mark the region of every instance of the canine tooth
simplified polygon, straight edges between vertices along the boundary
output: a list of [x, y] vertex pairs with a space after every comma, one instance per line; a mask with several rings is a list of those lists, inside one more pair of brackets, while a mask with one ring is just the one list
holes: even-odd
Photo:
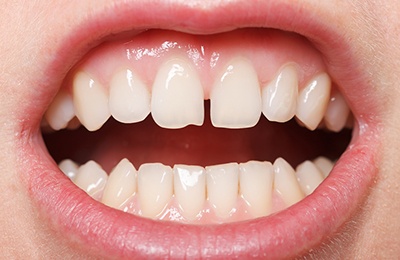
[[112, 77], [110, 84], [110, 89], [109, 106], [111, 114], [116, 120], [125, 123], [132, 123], [144, 120], [150, 112], [150, 94], [147, 88], [137, 75], [130, 70], [126, 69], [118, 72]]
[[322, 156], [320, 156], [313, 161], [314, 163], [321, 172], [325, 179], [328, 176], [332, 169], [334, 165], [334, 163], [328, 159]]
[[273, 166], [275, 175], [274, 178], [274, 185], [275, 189], [280, 195], [285, 203], [289, 206], [293, 205], [299, 201], [304, 198], [304, 195], [300, 188], [295, 175], [295, 171], [283, 158], [279, 158], [275, 160]]
[[235, 59], [230, 62], [220, 80], [215, 83], [210, 94], [211, 106], [211, 120], [214, 126], [218, 127], [233, 128], [240, 128], [251, 127], [257, 124], [260, 117], [262, 108], [260, 88], [257, 74], [251, 63], [244, 59]]
[[261, 162], [251, 161], [246, 163], [242, 163], [239, 165], [240, 173], [240, 178], [239, 182], [241, 195], [248, 205], [250, 213], [255, 217], [265, 216], [270, 213], [272, 204], [272, 189], [274, 180], [273, 167], [270, 162]]
[[203, 89], [198, 76], [187, 61], [179, 58], [175, 58], [168, 61], [162, 65], [157, 74], [152, 89], [151, 112], [156, 123], [162, 127], [169, 128], [181, 128], [190, 124], [197, 125], [202, 125], [204, 120], [204, 96]]
[[58, 164], [58, 166], [63, 173], [72, 180], [74, 180], [78, 171], [79, 167], [75, 162], [69, 159], [65, 159]]
[[315, 130], [323, 117], [326, 111], [327, 106], [329, 101], [330, 94], [331, 82], [330, 78], [325, 72], [314, 77], [300, 93], [298, 99], [296, 117], [301, 121], [311, 130]]
[[109, 176], [107, 183], [104, 189], [102, 200], [104, 204], [117, 209], [120, 209], [121, 205], [132, 195], [136, 192], [136, 176], [137, 172], [133, 165], [126, 159], [122, 159], [119, 163], [112, 171]]
[[173, 173], [171, 167], [164, 165], [160, 163], [151, 163], [141, 165], [138, 171], [138, 192], [140, 205], [143, 216], [151, 218], [156, 218], [165, 208], [171, 199], [173, 194]]
[[69, 121], [75, 116], [73, 103], [72, 98], [65, 90], [60, 90], [55, 97], [52, 103], [46, 112], [45, 117], [49, 125], [55, 130], [59, 130], [67, 127]]
[[81, 123], [90, 131], [94, 131], [98, 129], [107, 121], [110, 116], [108, 105], [108, 96], [105, 91], [102, 85], [101, 85], [94, 79], [90, 77], [87, 73], [83, 72], [79, 72], [74, 76], [73, 87], [73, 100], [76, 114]]
[[79, 168], [75, 178], [73, 181], [77, 186], [83, 190], [90, 196], [93, 198], [98, 199], [102, 192], [106, 184], [108, 176], [106, 172], [102, 169], [100, 165], [93, 161], [89, 161], [83, 165]]
[[204, 205], [206, 197], [206, 185], [205, 168], [198, 166], [176, 165], [175, 164], [174, 169], [174, 190], [175, 196], [181, 208], [182, 212], [182, 216], [189, 220], [194, 220], [199, 213], [202, 209]]
[[322, 182], [324, 178], [323, 177], [321, 172], [313, 163], [309, 161], [306, 161], [301, 164], [297, 166], [296, 171], [297, 179], [299, 183], [302, 190], [306, 196], [311, 194]]
[[298, 92], [298, 78], [296, 68], [292, 65], [286, 65], [279, 73], [273, 81], [263, 88], [262, 92], [263, 112], [266, 117], [269, 121], [284, 122], [288, 121], [295, 115], [296, 111], [297, 100]]
[[343, 128], [346, 124], [348, 116], [349, 116], [350, 110], [344, 98], [339, 91], [335, 91], [331, 97], [328, 105], [324, 119], [326, 127], [330, 130], [337, 132], [338, 132], [343, 129]]
[[230, 164], [225, 164], [206, 167], [206, 173], [207, 191], [208, 199], [213, 208], [217, 216], [224, 218], [229, 217], [237, 201], [238, 189], [239, 168], [237, 163], [228, 163]]

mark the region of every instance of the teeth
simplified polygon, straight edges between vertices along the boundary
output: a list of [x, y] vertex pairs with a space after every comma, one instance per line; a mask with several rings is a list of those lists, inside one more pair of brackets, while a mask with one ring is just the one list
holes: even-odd
[[121, 207], [126, 200], [135, 193], [136, 189], [136, 176], [137, 172], [133, 165], [126, 159], [123, 159], [111, 172], [104, 190], [102, 200], [104, 204], [117, 209], [121, 209]]
[[62, 172], [72, 180], [74, 180], [78, 171], [79, 167], [76, 163], [71, 160], [67, 159], [65, 159], [58, 164], [58, 166]]
[[314, 163], [318, 168], [321, 172], [325, 179], [328, 176], [332, 169], [334, 165], [335, 164], [328, 159], [322, 156], [320, 156], [314, 160]]
[[52, 103], [46, 112], [45, 117], [49, 125], [55, 130], [59, 130], [67, 127], [69, 121], [75, 116], [73, 103], [72, 98], [66, 91], [60, 90], [54, 99]]
[[190, 220], [194, 220], [203, 208], [204, 206], [206, 195], [206, 185], [205, 168], [197, 166], [175, 165], [174, 168], [174, 193], [177, 200], [182, 210], [182, 214], [186, 219]]
[[241, 194], [243, 198], [246, 202], [249, 207], [249, 211], [254, 217], [258, 217], [265, 216], [271, 212], [272, 200], [272, 189], [274, 180], [273, 167], [271, 163], [267, 162], [261, 162], [251, 161], [246, 163], [241, 163], [239, 167], [240, 169], [240, 188]]
[[171, 199], [173, 194], [173, 175], [171, 167], [162, 165], [161, 163], [153, 163], [151, 164], [144, 164], [139, 168], [138, 175], [138, 190], [140, 206], [142, 211], [143, 216], [151, 218], [155, 218], [162, 213]]
[[206, 171], [207, 191], [208, 199], [215, 212], [217, 216], [224, 218], [230, 217], [231, 212], [233, 212], [237, 201], [238, 187], [239, 168], [237, 163], [230, 163], [228, 164], [210, 166], [206, 167]]
[[305, 197], [299, 186], [296, 178], [294, 169], [282, 158], [277, 158], [273, 165], [275, 176], [274, 183], [275, 189], [280, 195], [287, 206], [291, 206], [299, 201]]
[[295, 115], [296, 111], [297, 100], [298, 92], [298, 80], [296, 68], [292, 65], [286, 65], [280, 72], [274, 80], [265, 87], [263, 89], [262, 94], [263, 108], [263, 112], [266, 117], [269, 121], [284, 122], [288, 121]]
[[338, 132], [343, 129], [343, 128], [346, 124], [348, 116], [349, 116], [350, 110], [346, 102], [341, 94], [337, 91], [336, 90], [332, 96], [331, 95], [330, 101], [328, 105], [324, 120], [326, 127], [330, 130], [335, 131], [333, 132]]
[[169, 128], [181, 128], [190, 124], [197, 125], [202, 125], [204, 120], [204, 96], [203, 89], [198, 76], [192, 68], [189, 63], [181, 59], [175, 58], [163, 64], [158, 72], [153, 85], [152, 92], [151, 109], [152, 115], [156, 123], [162, 127]]
[[296, 168], [296, 171], [297, 179], [301, 188], [305, 195], [309, 195], [322, 183], [323, 179], [322, 173], [320, 171], [313, 163], [309, 161], [305, 161]]
[[329, 101], [331, 84], [330, 78], [325, 72], [314, 77], [308, 84], [300, 93], [298, 99], [296, 116], [305, 126], [311, 130], [315, 130], [321, 121], [324, 115]]
[[74, 180], [73, 181], [77, 186], [83, 190], [90, 196], [95, 199], [99, 199], [107, 181], [107, 176], [106, 172], [102, 169], [100, 165], [93, 161], [90, 161], [80, 167]]
[[100, 85], [97, 81], [93, 79], [87, 74], [83, 72], [78, 72], [75, 76], [73, 84], [73, 100], [76, 114], [81, 123], [89, 130], [92, 131], [98, 130], [108, 119], [110, 117], [110, 113], [108, 107], [108, 96], [105, 91], [103, 86]]
[[115, 74], [111, 80], [109, 92], [110, 95], [109, 100], [109, 106], [111, 114], [118, 121], [125, 123], [132, 123], [144, 120], [150, 112], [150, 94], [144, 83], [131, 70], [127, 69]]
[[221, 78], [214, 86], [210, 94], [211, 104], [211, 120], [214, 126], [218, 127], [233, 128], [242, 128], [251, 127], [257, 124], [261, 114], [261, 99], [260, 88], [257, 73], [251, 64], [247, 61], [243, 59], [236, 59], [230, 62]]

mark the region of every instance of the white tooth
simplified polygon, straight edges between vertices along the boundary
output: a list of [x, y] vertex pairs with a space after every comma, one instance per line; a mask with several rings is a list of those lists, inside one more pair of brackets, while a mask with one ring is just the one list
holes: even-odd
[[79, 167], [75, 162], [69, 159], [65, 159], [58, 164], [58, 166], [62, 172], [72, 180], [74, 180], [78, 171]]
[[298, 98], [296, 115], [298, 119], [304, 123], [306, 127], [311, 130], [315, 130], [321, 121], [326, 111], [327, 106], [329, 101], [330, 94], [331, 82], [330, 78], [325, 72], [314, 77], [300, 93]]
[[240, 128], [251, 127], [257, 124], [260, 117], [262, 108], [260, 88], [257, 74], [253, 66], [247, 60], [238, 58], [230, 62], [220, 80], [215, 83], [211, 91], [210, 97], [211, 103], [211, 120], [213, 125], [217, 127], [234, 128]]
[[259, 217], [268, 215], [270, 213], [272, 204], [272, 189], [274, 180], [273, 167], [270, 162], [261, 162], [251, 161], [246, 163], [242, 163], [239, 165], [240, 171], [240, 187], [241, 195], [248, 205], [250, 213], [255, 217]]
[[173, 173], [171, 167], [163, 165], [160, 163], [153, 163], [149, 164], [145, 164], [141, 165], [138, 171], [138, 192], [140, 205], [143, 216], [151, 218], [156, 218], [165, 208], [171, 199], [173, 194]]
[[239, 167], [237, 163], [228, 163], [230, 164], [225, 164], [206, 167], [206, 171], [207, 191], [208, 199], [215, 212], [217, 216], [224, 218], [229, 217], [235, 206], [237, 202], [238, 190]]
[[324, 178], [325, 178], [328, 176], [332, 169], [334, 165], [334, 163], [328, 159], [322, 156], [320, 156], [313, 161], [314, 163], [318, 168], [321, 172]]
[[77, 186], [83, 190], [90, 196], [93, 198], [98, 199], [101, 197], [101, 194], [106, 184], [108, 176], [106, 172], [102, 169], [100, 165], [93, 161], [89, 161], [83, 165], [79, 168], [75, 178], [73, 181]]
[[126, 69], [115, 74], [111, 79], [110, 86], [109, 108], [112, 116], [117, 120], [124, 123], [132, 123], [144, 120], [150, 112], [150, 94], [144, 83], [140, 80], [138, 76], [128, 69]]
[[301, 188], [305, 195], [310, 195], [322, 182], [324, 178], [323, 178], [322, 174], [318, 168], [313, 163], [309, 161], [306, 161], [301, 164], [297, 166], [296, 171], [297, 179], [299, 183]]
[[203, 209], [206, 197], [206, 185], [205, 168], [197, 166], [175, 165], [174, 168], [174, 190], [175, 196], [182, 210], [182, 216], [189, 220], [194, 220], [199, 213]]
[[197, 125], [202, 125], [204, 120], [204, 96], [203, 89], [198, 76], [187, 61], [179, 58], [175, 58], [168, 61], [162, 65], [157, 74], [152, 89], [151, 112], [156, 123], [162, 127], [169, 128], [181, 128], [190, 124]]
[[269, 121], [284, 122], [288, 121], [295, 115], [296, 111], [298, 92], [298, 78], [296, 69], [294, 65], [286, 65], [280, 72], [274, 80], [265, 87], [263, 88], [262, 92], [263, 112], [266, 117]]
[[275, 159], [273, 166], [275, 175], [274, 178], [274, 183], [275, 189], [280, 195], [285, 203], [289, 206], [293, 205], [299, 201], [304, 198], [304, 195], [300, 188], [296, 178], [294, 169], [282, 158]]
[[121, 209], [121, 205], [131, 196], [135, 193], [136, 189], [136, 176], [137, 172], [133, 165], [126, 159], [123, 159], [111, 172], [104, 190], [102, 200], [104, 204], [117, 209]]
[[55, 130], [59, 130], [65, 128], [70, 120], [75, 116], [73, 103], [71, 95], [64, 90], [60, 90], [56, 96], [46, 112], [45, 117], [49, 125]]
[[345, 100], [339, 91], [335, 91], [333, 95], [331, 96], [330, 101], [328, 105], [324, 120], [327, 128], [333, 131], [338, 132], [343, 129], [343, 128], [346, 124], [348, 116], [349, 116], [350, 110]]
[[94, 79], [90, 77], [87, 73], [83, 72], [79, 72], [74, 76], [73, 87], [73, 97], [75, 112], [77, 116], [80, 121], [88, 130], [93, 131], [98, 129], [107, 121], [110, 116], [108, 105], [108, 96], [103, 86], [98, 82]]

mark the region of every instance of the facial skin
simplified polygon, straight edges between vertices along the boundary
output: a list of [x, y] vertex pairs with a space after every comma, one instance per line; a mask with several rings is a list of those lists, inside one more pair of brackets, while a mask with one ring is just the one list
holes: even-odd
[[[24, 177], [24, 172], [17, 170], [24, 163], [18, 152], [19, 142], [29, 138], [30, 129], [22, 129], [30, 119], [19, 117], [21, 104], [41, 103], [41, 98], [48, 100], [49, 96], [37, 96], [37, 100], [31, 100], [31, 93], [47, 86], [38, 83], [46, 81], [48, 75], [46, 70], [55, 53], [59, 51], [64, 42], [91, 14], [105, 10], [114, 4], [112, 0], [92, 1], [59, 1], [55, 2], [43, 1], [3, 1], [0, 13], [0, 48], [1, 52], [0, 67], [0, 128], [0, 167], [2, 174], [0, 181], [0, 223], [2, 231], [0, 235], [0, 253], [5, 258], [21, 259], [32, 258], [48, 259], [57, 256], [57, 258], [96, 257], [95, 250], [88, 250], [56, 230], [49, 222], [42, 217], [41, 209], [31, 198]], [[379, 101], [376, 109], [380, 124], [378, 136], [380, 150], [375, 162], [378, 172], [375, 180], [359, 209], [334, 236], [312, 251], [311, 255], [319, 259], [370, 258], [390, 259], [400, 256], [400, 225], [398, 220], [400, 195], [399, 187], [400, 177], [400, 105], [399, 76], [398, 69], [400, 65], [400, 51], [398, 47], [400, 40], [400, 5], [395, 1], [388, 1], [384, 4], [374, 1], [319, 1], [307, 0], [298, 5], [306, 11], [312, 13], [338, 27], [343, 35], [353, 47], [353, 54], [361, 65], [371, 94], [368, 98]], [[200, 11], [204, 2], [195, 0]]]

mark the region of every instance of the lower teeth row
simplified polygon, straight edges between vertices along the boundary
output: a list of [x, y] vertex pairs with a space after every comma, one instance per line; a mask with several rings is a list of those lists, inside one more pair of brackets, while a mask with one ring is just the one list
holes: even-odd
[[318, 185], [326, 178], [333, 166], [333, 162], [324, 157], [319, 157], [313, 161], [305, 161], [294, 170], [284, 159], [278, 157], [273, 164], [269, 162], [250, 161], [246, 163], [231, 163], [205, 167], [184, 165], [176, 165], [172, 168], [160, 163], [150, 163], [141, 165], [138, 170], [125, 158], [108, 174], [94, 160], [80, 166], [68, 159], [63, 161], [59, 164], [60, 169], [79, 187], [92, 197], [108, 206], [137, 215], [154, 219], [178, 221], [188, 223], [219, 223], [244, 220], [264, 216], [291, 206], [313, 192]]

